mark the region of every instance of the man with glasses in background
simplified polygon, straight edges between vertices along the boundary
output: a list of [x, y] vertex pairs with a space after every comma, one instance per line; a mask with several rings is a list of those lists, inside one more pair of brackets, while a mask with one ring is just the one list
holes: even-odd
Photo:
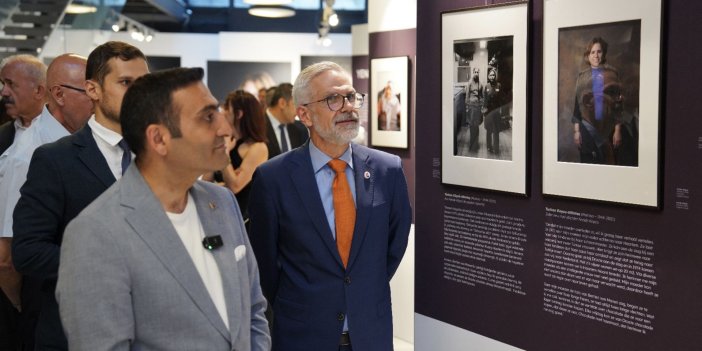
[[389, 282], [399, 265], [406, 248], [411, 221], [411, 212], [406, 182], [399, 157], [351, 143], [358, 133], [359, 124], [358, 109], [363, 105], [364, 95], [356, 92], [351, 83], [350, 75], [334, 62], [321, 62], [305, 68], [295, 81], [293, 93], [297, 114], [310, 133], [310, 140], [301, 147], [260, 165], [254, 176], [250, 199], [251, 242], [259, 264], [263, 291], [274, 311], [273, 334], [273, 350], [391, 350], [392, 346], [392, 319]]

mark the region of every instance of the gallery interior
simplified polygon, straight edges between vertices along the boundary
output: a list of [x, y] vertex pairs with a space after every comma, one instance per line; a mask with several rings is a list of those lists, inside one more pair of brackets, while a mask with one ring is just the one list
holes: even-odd
[[243, 87], [246, 79], [265, 70], [275, 83], [291, 82], [309, 64], [325, 60], [336, 61], [351, 73], [355, 89], [368, 97], [361, 111], [361, 136], [355, 141], [401, 157], [414, 213], [410, 241], [401, 265], [391, 282], [395, 350], [695, 350], [702, 344], [702, 277], [702, 234], [702, 201], [702, 128], [702, 101], [694, 84], [702, 80], [702, 47], [689, 38], [702, 31], [702, 3], [682, 0], [538, 0], [532, 1], [460, 0], [8, 0], [0, 4], [0, 58], [17, 53], [34, 53], [47, 62], [66, 51], [83, 55], [107, 40], [122, 40], [142, 49], [152, 70], [176, 67], [204, 67], [207, 84], [216, 98], [223, 99], [229, 91]]

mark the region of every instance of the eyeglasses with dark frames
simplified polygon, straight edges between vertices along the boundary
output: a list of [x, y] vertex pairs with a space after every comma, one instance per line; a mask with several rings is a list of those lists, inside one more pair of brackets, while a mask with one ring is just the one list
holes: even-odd
[[349, 102], [353, 107], [354, 109], [358, 109], [363, 105], [365, 94], [355, 92], [345, 95], [337, 94], [333, 94], [319, 100], [307, 103], [301, 105], [306, 107], [309, 105], [314, 103], [325, 102], [330, 110], [334, 112], [341, 110], [345, 104], [345, 100]]
[[85, 94], [87, 90], [79, 88], [69, 85], [63, 84], [59, 84], [59, 86], [69, 89], [77, 91]]

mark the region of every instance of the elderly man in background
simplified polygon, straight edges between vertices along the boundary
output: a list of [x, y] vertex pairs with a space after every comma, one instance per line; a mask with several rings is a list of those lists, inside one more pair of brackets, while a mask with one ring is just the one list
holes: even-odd
[[[19, 188], [24, 181], [27, 171], [13, 168], [21, 165], [28, 152], [30, 157], [35, 141], [34, 131], [28, 131], [43, 113], [46, 96], [46, 66], [36, 57], [29, 55], [15, 55], [3, 59], [0, 63], [0, 82], [2, 86], [0, 93], [7, 114], [12, 117], [15, 131], [13, 143], [0, 156], [0, 289], [18, 312], [21, 308], [20, 289], [21, 277], [14, 269], [11, 259], [12, 225], [11, 216], [19, 194]], [[44, 119], [44, 131], [50, 136], [61, 137], [65, 131], [57, 121], [50, 117]], [[48, 116], [48, 111], [44, 110], [44, 114]]]

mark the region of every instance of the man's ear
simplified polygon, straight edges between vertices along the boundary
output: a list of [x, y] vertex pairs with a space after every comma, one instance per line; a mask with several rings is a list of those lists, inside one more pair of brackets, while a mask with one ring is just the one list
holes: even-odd
[[46, 92], [47, 94], [46, 87], [46, 86], [43, 82], [42, 84], [38, 84], [35, 88], [35, 90], [34, 94], [36, 99], [45, 101], [46, 97]]
[[302, 106], [298, 106], [296, 110], [296, 113], [300, 120], [305, 126], [309, 128], [313, 125], [309, 111], [307, 107]]
[[145, 146], [147, 150], [149, 149], [154, 151], [157, 155], [163, 156], [167, 155], [168, 151], [168, 145], [171, 138], [170, 134], [165, 126], [154, 124], [150, 124], [147, 128], [145, 132], [145, 140], [146, 138]]
[[55, 89], [49, 89], [49, 94], [58, 105], [63, 106], [65, 105], [64, 93], [63, 88], [59, 86], [55, 86]]
[[91, 80], [86, 80], [84, 86], [86, 91], [86, 95], [93, 101], [97, 101], [101, 100], [101, 96], [102, 92], [98, 82]]

